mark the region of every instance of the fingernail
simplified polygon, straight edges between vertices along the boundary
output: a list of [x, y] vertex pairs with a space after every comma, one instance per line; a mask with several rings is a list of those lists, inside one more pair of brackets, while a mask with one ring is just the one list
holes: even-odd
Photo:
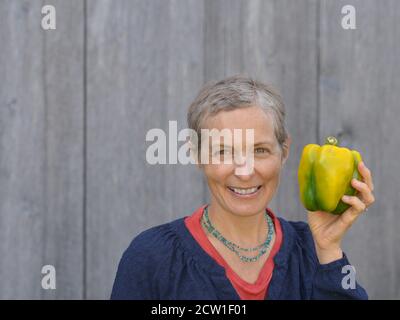
[[344, 195], [342, 198], [342, 200], [346, 201], [349, 200], [349, 196]]

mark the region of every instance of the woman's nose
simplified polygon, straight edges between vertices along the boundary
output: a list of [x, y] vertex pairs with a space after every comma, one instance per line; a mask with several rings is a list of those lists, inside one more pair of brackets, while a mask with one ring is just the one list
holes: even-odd
[[235, 175], [244, 178], [249, 177], [253, 174], [254, 170], [254, 157], [253, 153], [249, 152], [245, 154], [240, 153], [236, 154], [235, 155], [234, 159], [235, 169]]

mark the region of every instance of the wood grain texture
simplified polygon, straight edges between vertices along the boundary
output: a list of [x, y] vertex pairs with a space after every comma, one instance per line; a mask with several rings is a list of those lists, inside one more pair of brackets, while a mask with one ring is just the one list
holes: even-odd
[[[83, 160], [82, 156], [83, 130], [83, 12], [81, 1], [48, 1], [57, 7], [59, 18], [56, 30], [44, 31], [41, 27], [41, 1], [0, 1], [0, 73], [3, 79], [0, 89], [0, 277], [0, 299], [82, 299], [83, 266], [82, 193]], [[56, 290], [41, 290], [42, 266], [52, 264], [56, 269]]]
[[87, 298], [109, 298], [118, 262], [133, 237], [143, 230], [190, 214], [203, 203], [204, 191], [202, 176], [193, 166], [171, 165], [149, 165], [146, 160], [146, 149], [152, 143], [145, 140], [147, 131], [153, 128], [160, 128], [168, 132], [169, 121], [177, 121], [178, 129], [186, 128], [186, 110], [203, 82], [203, 6], [201, 1], [88, 1], [88, 146], [87, 233]]
[[[359, 150], [374, 175], [376, 202], [354, 225], [344, 241], [344, 248], [357, 272], [358, 279], [373, 299], [400, 299], [400, 263], [398, 205], [400, 177], [397, 155], [400, 146], [398, 120], [400, 49], [400, 2], [396, 0], [335, 0], [144, 0], [28, 1], [1, 0], [0, 5], [0, 72], [5, 80], [0, 87], [0, 299], [52, 299], [109, 298], [119, 259], [131, 240], [143, 230], [187, 215], [210, 198], [202, 174], [192, 165], [149, 165], [146, 160], [146, 133], [153, 128], [162, 128], [167, 134], [169, 121], [177, 121], [178, 129], [186, 128], [187, 108], [203, 84], [209, 80], [218, 80], [237, 73], [243, 73], [272, 85], [282, 94], [286, 106], [287, 124], [292, 140], [290, 156], [283, 170], [279, 190], [269, 205], [278, 215], [290, 220], [307, 220], [306, 213], [298, 198], [297, 169], [302, 149], [307, 143], [322, 143], [326, 135], [335, 134], [345, 146]], [[52, 3], [57, 9], [57, 29], [52, 31], [41, 30], [41, 6]], [[57, 273], [57, 289], [49, 292], [41, 289], [41, 267], [47, 264], [55, 265]], [[356, 7], [357, 30], [343, 30], [341, 8], [349, 3]]]
[[320, 139], [329, 134], [337, 134], [343, 145], [359, 150], [374, 177], [376, 202], [353, 226], [345, 241], [345, 249], [358, 273], [360, 282], [366, 287], [371, 299], [400, 299], [400, 285], [398, 276], [400, 271], [400, 236], [398, 232], [400, 225], [398, 217], [400, 210], [398, 201], [399, 195], [400, 176], [399, 164], [396, 160], [400, 146], [398, 121], [400, 80], [398, 76], [400, 69], [400, 29], [398, 23], [400, 19], [400, 3], [396, 1], [370, 1], [350, 1], [356, 9], [356, 30], [344, 30], [341, 25], [341, 8], [349, 1], [322, 1], [320, 21], [321, 26], [320, 43], [321, 48], [320, 93], [321, 98], [320, 113]]

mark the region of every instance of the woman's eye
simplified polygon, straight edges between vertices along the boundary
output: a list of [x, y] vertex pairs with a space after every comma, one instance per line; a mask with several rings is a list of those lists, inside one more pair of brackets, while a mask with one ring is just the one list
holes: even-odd
[[214, 154], [215, 155], [225, 155], [230, 154], [230, 150], [226, 149], [219, 149], [221, 150], [217, 150]]
[[256, 148], [255, 151], [255, 153], [261, 154], [266, 153], [270, 152], [269, 151], [268, 149], [264, 148]]

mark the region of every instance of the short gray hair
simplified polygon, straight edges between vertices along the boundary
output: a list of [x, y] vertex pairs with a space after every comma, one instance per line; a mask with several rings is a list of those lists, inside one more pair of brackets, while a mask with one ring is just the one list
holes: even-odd
[[[205, 120], [209, 117], [217, 114], [222, 111], [227, 111], [254, 106], [258, 106], [264, 111], [272, 116], [275, 136], [282, 151], [286, 148], [285, 142], [289, 135], [285, 123], [285, 107], [280, 94], [269, 85], [263, 83], [246, 76], [238, 74], [219, 81], [211, 81], [205, 84], [189, 107], [187, 118], [188, 127], [196, 132], [198, 137], [200, 137], [200, 133]], [[198, 150], [200, 150], [200, 145], [201, 139], [198, 139]]]

